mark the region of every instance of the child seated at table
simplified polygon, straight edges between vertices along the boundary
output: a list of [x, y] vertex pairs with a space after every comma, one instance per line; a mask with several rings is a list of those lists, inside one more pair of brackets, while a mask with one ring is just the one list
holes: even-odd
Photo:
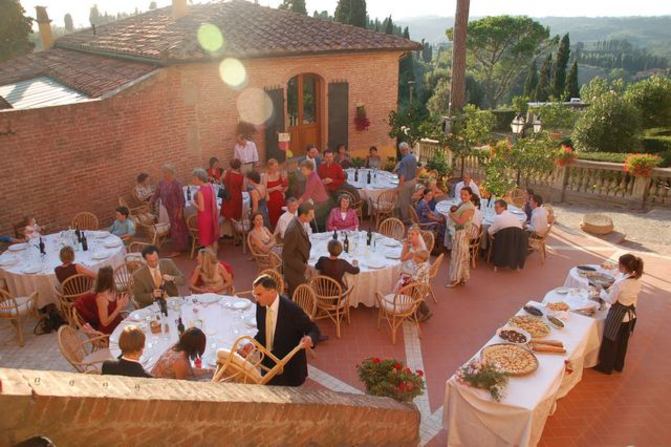
[[347, 289], [347, 287], [343, 279], [345, 273], [358, 274], [360, 270], [356, 261], [354, 261], [355, 265], [350, 264], [349, 262], [343, 259], [339, 259], [338, 256], [343, 252], [343, 247], [340, 241], [331, 239], [327, 244], [327, 248], [329, 253], [329, 257], [320, 257], [315, 266], [315, 269], [321, 274], [330, 277], [336, 281], [343, 287], [343, 291]]

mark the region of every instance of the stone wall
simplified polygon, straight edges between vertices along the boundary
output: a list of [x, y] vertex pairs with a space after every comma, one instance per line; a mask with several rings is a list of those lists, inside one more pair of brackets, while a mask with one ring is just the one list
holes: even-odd
[[389, 399], [321, 391], [247, 385], [201, 383], [155, 379], [143, 379], [28, 370], [0, 369], [0, 409], [0, 445], [9, 446], [36, 435], [47, 436], [58, 446], [201, 446], [414, 446], [418, 444], [420, 416], [417, 410]]

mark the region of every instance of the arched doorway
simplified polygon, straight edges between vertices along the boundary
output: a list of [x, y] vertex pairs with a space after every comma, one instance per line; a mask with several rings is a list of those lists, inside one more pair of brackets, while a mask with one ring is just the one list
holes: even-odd
[[305, 153], [305, 149], [308, 144], [321, 145], [321, 132], [323, 120], [322, 112], [323, 98], [323, 83], [320, 77], [315, 74], [306, 73], [295, 76], [289, 80], [287, 88], [287, 101], [288, 129], [291, 136], [290, 148], [294, 155], [301, 155]]

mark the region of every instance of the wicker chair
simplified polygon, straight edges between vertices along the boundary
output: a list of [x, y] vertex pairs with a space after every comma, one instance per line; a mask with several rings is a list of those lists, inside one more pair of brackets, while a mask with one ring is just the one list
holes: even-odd
[[526, 195], [525, 191], [519, 188], [516, 188], [511, 191], [510, 195], [511, 197], [511, 201], [513, 205], [521, 209], [523, 209], [526, 201]]
[[428, 252], [431, 254], [435, 246], [435, 235], [432, 231], [428, 230], [420, 230], [420, 234], [422, 237], [425, 243]]
[[360, 222], [362, 221], [363, 217], [363, 201], [352, 192], [345, 189], [338, 190], [338, 196], [345, 195], [349, 197], [350, 201], [350, 208], [355, 210]]
[[398, 200], [398, 194], [396, 190], [391, 189], [381, 193], [378, 197], [376, 201], [372, 203], [372, 209], [376, 227], [378, 227], [381, 221], [385, 218], [392, 216]]
[[[217, 366], [211, 382], [218, 383], [234, 383], [266, 385], [277, 375], [281, 374], [289, 361], [303, 348], [299, 344], [283, 358], [279, 359], [251, 336], [242, 336], [235, 341], [231, 349], [218, 349], [217, 354]], [[240, 348], [249, 344], [253, 345], [246, 357], [242, 357], [238, 352]], [[275, 365], [271, 368], [261, 363], [268, 357]]]
[[78, 228], [81, 230], [94, 231], [99, 229], [99, 221], [96, 215], [90, 212], [80, 212], [74, 216], [71, 224], [73, 228]]
[[132, 271], [128, 267], [128, 263], [121, 265], [114, 270], [114, 278], [116, 289], [118, 293], [132, 293], [133, 283], [133, 277], [132, 273], [136, 268]]
[[390, 328], [392, 337], [392, 344], [395, 344], [398, 327], [406, 320], [414, 322], [420, 330], [419, 322], [416, 316], [416, 312], [419, 306], [429, 292], [429, 286], [425, 284], [415, 283], [411, 283], [401, 288], [397, 293], [389, 294], [384, 296], [378, 292], [375, 293], [376, 302], [379, 309], [378, 316], [377, 326], [380, 327], [380, 321], [384, 318], [387, 322]]
[[[118, 199], [119, 206], [127, 207], [132, 216], [136, 216], [138, 217], [142, 216], [153, 217], [155, 221], [155, 216], [151, 213], [149, 204], [146, 202], [140, 202], [135, 195], [131, 194], [127, 195], [121, 196]], [[143, 220], [142, 218], [139, 220]]]
[[36, 304], [37, 292], [34, 292], [30, 295], [26, 297], [15, 297], [5, 290], [0, 289], [0, 320], [9, 320], [16, 329], [19, 346], [23, 347], [25, 343], [23, 333], [23, 323], [25, 319], [32, 316], [37, 318]]
[[191, 253], [190, 255], [191, 259], [194, 259], [196, 251], [197, 245], [198, 247], [199, 232], [197, 224], [197, 215], [193, 214], [187, 218], [186, 224], [192, 241], [191, 248]]
[[433, 281], [437, 276], [445, 255], [444, 253], [441, 253], [434, 261], [430, 268], [429, 275], [429, 293], [435, 303], [439, 303], [438, 302], [437, 298], [433, 289]]
[[547, 232], [543, 236], [539, 236], [535, 233], [529, 237], [529, 247], [534, 251], [538, 251], [541, 257], [541, 264], [544, 265], [544, 262], [547, 256], [547, 252], [546, 241], [552, 229], [554, 224], [551, 223], [548, 228]]
[[74, 314], [74, 303], [79, 297], [92, 291], [94, 283], [94, 279], [82, 274], [77, 274], [66, 279], [61, 286], [61, 293], [59, 296], [59, 307], [61, 312], [66, 318], [69, 324], [74, 327], [78, 327], [78, 322], [73, 314]]
[[254, 259], [257, 265], [257, 270], [259, 273], [264, 270], [269, 269], [280, 271], [281, 269], [282, 261], [279, 255], [273, 251], [268, 252], [267, 254], [259, 252], [255, 247], [251, 239], [251, 231], [247, 236], [247, 245], [250, 253]]
[[96, 374], [100, 373], [101, 366], [104, 361], [112, 359], [110, 351], [97, 342], [99, 338], [107, 338], [106, 335], [92, 338], [70, 326], [64, 325], [58, 329], [58, 344], [62, 355], [72, 366], [75, 370], [81, 373], [92, 373]]
[[[278, 270], [274, 269], [266, 269], [259, 272], [257, 276], [266, 275], [271, 276], [276, 282], [278, 286], [278, 291], [281, 295], [285, 290], [285, 285], [284, 280], [281, 274]], [[245, 291], [234, 291], [233, 295], [240, 297], [253, 297], [253, 290], [247, 290]]]
[[402, 221], [398, 219], [393, 217], [389, 217], [382, 222], [378, 227], [378, 233], [383, 235], [397, 240], [401, 240], [404, 238], [406, 230], [405, 226]]
[[477, 265], [477, 260], [479, 256], [482, 239], [485, 235], [483, 226], [477, 227], [473, 224], [473, 232], [477, 232], [470, 235], [469, 246], [471, 261], [471, 266], [474, 270]]
[[301, 308], [311, 320], [315, 319], [317, 312], [317, 298], [313, 289], [309, 285], [305, 284], [300, 284], [295, 290], [293, 295], [292, 300], [298, 304]]
[[133, 241], [131, 242], [130, 242], [127, 248], [127, 252], [130, 253], [141, 253], [143, 249], [151, 245], [151, 244], [145, 242]]
[[337, 338], [341, 337], [341, 331], [340, 329], [342, 321], [345, 317], [349, 320], [349, 305], [348, 303], [349, 293], [344, 293], [340, 284], [332, 278], [321, 275], [315, 275], [310, 279], [309, 284], [313, 291], [317, 300], [317, 313], [314, 319], [316, 320], [329, 318], [335, 324]]

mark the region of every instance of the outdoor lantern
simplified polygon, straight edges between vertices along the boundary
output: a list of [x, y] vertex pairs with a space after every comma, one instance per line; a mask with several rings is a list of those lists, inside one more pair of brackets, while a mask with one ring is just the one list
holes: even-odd
[[525, 121], [524, 116], [523, 118], [522, 114], [517, 114], [513, 120], [511, 124], [511, 127], [513, 134], [518, 135], [522, 133], [524, 127]]
[[533, 129], [534, 133], [538, 133], [541, 131], [542, 127], [542, 123], [540, 117], [540, 115], [538, 115], [534, 117], [533, 124]]

